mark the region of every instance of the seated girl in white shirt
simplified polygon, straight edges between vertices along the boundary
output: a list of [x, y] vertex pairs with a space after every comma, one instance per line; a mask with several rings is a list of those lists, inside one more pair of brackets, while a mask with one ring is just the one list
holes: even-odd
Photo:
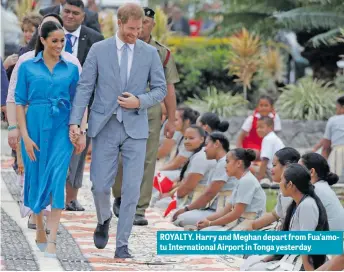
[[330, 231], [344, 231], [344, 209], [337, 196], [330, 186], [338, 182], [339, 178], [336, 174], [332, 173], [326, 160], [326, 159], [317, 153], [308, 153], [303, 155], [299, 163], [305, 166], [310, 170], [311, 174], [311, 181], [315, 188], [315, 192], [318, 196], [322, 202], [326, 210], [327, 215], [329, 224]]
[[207, 160], [204, 150], [205, 140], [206, 135], [204, 130], [200, 127], [193, 125], [186, 130], [184, 135], [185, 143], [185, 149], [192, 154], [181, 170], [179, 177], [174, 180], [174, 184], [169, 193], [162, 195], [162, 199], [156, 202], [155, 206], [161, 208], [166, 208], [171, 201], [176, 192], [178, 207], [183, 207], [190, 204], [193, 200], [203, 193], [203, 191], [206, 187], [210, 172], [216, 164], [216, 160]]
[[252, 161], [256, 160], [256, 154], [254, 150], [248, 149], [238, 148], [230, 151], [227, 155], [227, 159], [226, 172], [229, 177], [234, 177], [239, 180], [228, 204], [224, 208], [202, 220], [197, 225], [198, 229], [209, 230], [226, 230], [233, 229], [240, 230], [239, 224], [246, 220], [253, 220], [260, 217], [266, 211], [266, 196], [257, 179], [249, 170]]
[[[311, 182], [311, 176], [308, 170], [304, 166], [294, 163], [287, 166], [283, 174], [280, 186], [283, 196], [290, 197], [294, 200], [288, 208], [282, 231], [329, 231], [329, 226], [326, 211], [320, 199], [316, 194], [313, 186]], [[262, 271], [273, 270], [280, 271], [282, 263], [286, 262], [290, 265], [298, 266], [290, 270], [299, 271], [305, 270], [308, 271], [313, 270], [324, 264], [326, 260], [326, 255], [301, 255], [297, 261], [296, 255], [286, 255], [282, 256], [278, 255], [266, 256], [268, 257], [254, 255], [247, 258], [240, 270], [251, 271]]]
[[[287, 209], [292, 202], [292, 198], [283, 196], [280, 190], [277, 197], [277, 203], [273, 211], [265, 214], [260, 218], [253, 221], [252, 224], [248, 225], [247, 230], [258, 230], [262, 228], [266, 227], [275, 222], [278, 221], [283, 225], [286, 214]], [[287, 165], [291, 163], [297, 163], [300, 158], [300, 153], [292, 147], [285, 147], [276, 152], [272, 161], [273, 167], [271, 171], [273, 181], [280, 184], [283, 172]]]
[[167, 177], [172, 180], [176, 179], [180, 175], [180, 171], [192, 154], [192, 152], [186, 151], [184, 143], [184, 134], [187, 128], [196, 123], [197, 118], [199, 117], [199, 113], [188, 107], [179, 107], [176, 112], [176, 131], [180, 133], [180, 138], [176, 139], [177, 143], [177, 148], [175, 157], [159, 169], [161, 174], [162, 175]]
[[205, 190], [202, 195], [201, 195], [190, 204], [178, 210], [173, 216], [173, 220], [175, 225], [182, 227], [189, 225], [196, 225], [198, 221], [214, 213], [219, 209], [224, 207], [226, 200], [229, 199], [232, 192], [237, 184], [237, 179], [228, 177], [225, 170], [226, 164], [226, 155], [229, 150], [229, 141], [226, 136], [219, 132], [212, 132], [207, 138], [205, 150], [207, 160], [216, 160], [217, 163], [212, 171]]

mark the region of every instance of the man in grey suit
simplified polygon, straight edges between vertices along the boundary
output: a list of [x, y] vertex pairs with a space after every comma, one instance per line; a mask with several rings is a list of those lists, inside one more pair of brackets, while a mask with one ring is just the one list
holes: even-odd
[[[83, 115], [95, 86], [94, 101], [92, 105], [88, 125], [88, 136], [92, 138], [92, 153], [91, 172], [92, 190], [98, 218], [98, 224], [94, 234], [94, 242], [97, 248], [105, 248], [109, 237], [108, 232], [112, 216], [110, 194], [118, 168], [118, 155], [121, 151], [123, 166], [123, 181], [121, 195], [122, 200], [117, 229], [115, 258], [131, 258], [128, 249], [128, 242], [140, 193], [140, 186], [143, 178], [146, 143], [148, 136], [148, 124], [147, 109], [163, 100], [167, 92], [163, 68], [157, 50], [153, 47], [138, 39], [141, 31], [144, 14], [143, 10], [138, 4], [126, 4], [118, 9], [118, 31], [114, 37], [94, 44], [91, 48], [85, 62], [73, 104], [70, 119], [70, 138], [76, 138], [80, 132], [79, 126]], [[146, 91], [147, 83], [149, 83], [150, 91]]]

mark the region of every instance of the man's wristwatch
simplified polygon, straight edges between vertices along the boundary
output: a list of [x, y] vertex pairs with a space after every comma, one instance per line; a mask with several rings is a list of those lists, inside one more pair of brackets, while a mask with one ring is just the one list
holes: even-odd
[[189, 207], [187, 206], [184, 207], [185, 212], [190, 211]]
[[80, 135], [86, 135], [88, 133], [85, 131], [80, 131]]
[[138, 96], [136, 95], [135, 97], [139, 100], [139, 104], [138, 108], [136, 108], [137, 111], [140, 110], [140, 100]]

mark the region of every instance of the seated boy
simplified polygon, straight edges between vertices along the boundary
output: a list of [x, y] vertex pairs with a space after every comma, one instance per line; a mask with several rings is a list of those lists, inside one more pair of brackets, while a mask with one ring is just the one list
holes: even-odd
[[260, 155], [261, 161], [259, 169], [256, 173], [256, 178], [260, 181], [266, 177], [268, 177], [271, 181], [271, 170], [273, 166], [272, 163], [274, 154], [279, 150], [285, 147], [282, 141], [276, 134], [274, 131], [274, 121], [272, 118], [265, 116], [267, 117], [262, 117], [258, 120], [257, 127], [257, 134], [263, 138], [261, 151]]

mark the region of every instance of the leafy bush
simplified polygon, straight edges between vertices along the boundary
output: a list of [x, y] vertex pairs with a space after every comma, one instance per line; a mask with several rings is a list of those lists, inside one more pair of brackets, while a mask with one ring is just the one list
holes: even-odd
[[222, 117], [243, 116], [247, 114], [247, 107], [248, 101], [244, 99], [241, 95], [236, 95], [232, 96], [231, 94], [219, 91], [214, 87], [209, 87], [204, 95], [200, 97], [195, 96], [195, 98], [190, 98], [184, 103], [193, 108], [201, 113], [209, 112], [213, 112]]
[[228, 70], [224, 69], [225, 64], [225, 60], [229, 50], [227, 46], [196, 47], [187, 45], [176, 48], [176, 52], [174, 52], [174, 56], [181, 81], [176, 86], [176, 91], [178, 103], [181, 103], [191, 97], [199, 96], [210, 86], [214, 86], [220, 90], [237, 90], [234, 88], [238, 88], [233, 81], [233, 78], [228, 76]]
[[339, 94], [336, 88], [332, 87], [330, 82], [326, 83], [320, 80], [314, 80], [310, 77], [306, 77], [299, 80], [297, 84], [293, 85], [293, 84], [288, 85], [280, 89], [283, 91], [276, 104], [276, 107], [283, 118], [303, 120], [326, 120], [335, 113], [335, 101]]

